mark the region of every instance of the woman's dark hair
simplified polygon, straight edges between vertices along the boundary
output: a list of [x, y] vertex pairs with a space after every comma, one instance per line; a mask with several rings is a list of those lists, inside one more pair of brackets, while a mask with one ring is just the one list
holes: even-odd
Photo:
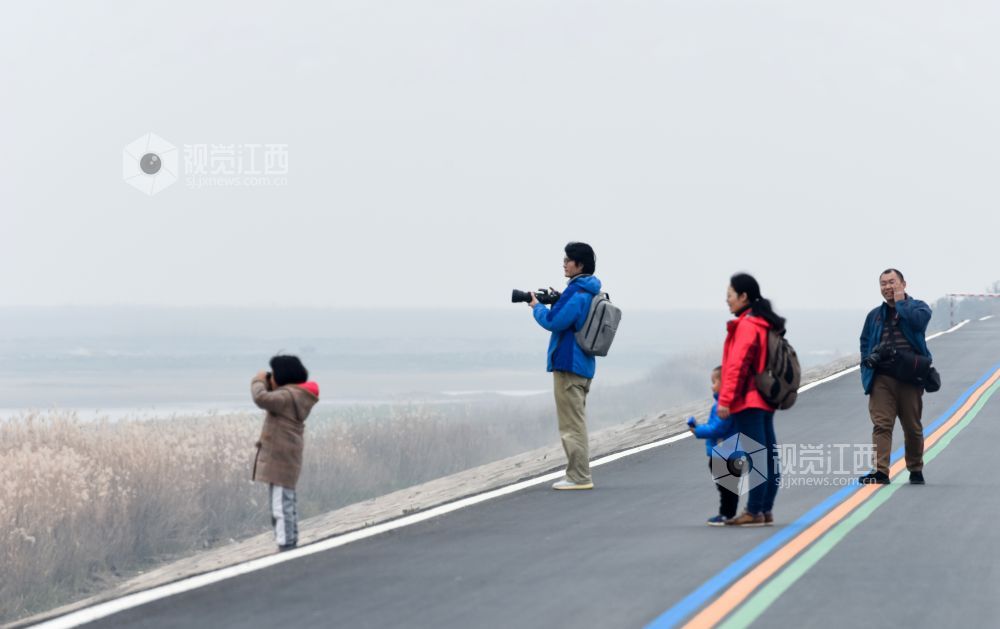
[[786, 320], [775, 313], [769, 300], [762, 297], [758, 281], [752, 276], [745, 273], [737, 273], [730, 278], [730, 285], [736, 294], [746, 294], [749, 301], [749, 308], [752, 314], [766, 320], [776, 330], [784, 330]]
[[293, 355], [276, 355], [270, 359], [269, 363], [275, 382], [276, 386], [282, 386], [286, 384], [301, 384], [307, 382], [308, 378], [308, 372], [298, 357]]
[[593, 274], [596, 269], [596, 256], [592, 247], [588, 244], [580, 242], [571, 242], [566, 245], [565, 250], [565, 256], [583, 266], [583, 274]]

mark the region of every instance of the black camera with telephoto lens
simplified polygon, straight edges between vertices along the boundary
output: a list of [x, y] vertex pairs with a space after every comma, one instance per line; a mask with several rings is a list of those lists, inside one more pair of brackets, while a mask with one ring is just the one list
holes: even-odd
[[[547, 305], [551, 305], [557, 302], [561, 295], [560, 292], [550, 289], [540, 289], [533, 293], [536, 299], [542, 304]], [[528, 291], [522, 291], [515, 289], [512, 292], [511, 303], [530, 303], [532, 292]]]

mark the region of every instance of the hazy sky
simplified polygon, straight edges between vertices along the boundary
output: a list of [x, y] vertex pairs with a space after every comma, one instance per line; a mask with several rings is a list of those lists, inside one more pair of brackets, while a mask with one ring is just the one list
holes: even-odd
[[[598, 274], [623, 308], [722, 307], [729, 274], [752, 271], [779, 307], [865, 307], [879, 302], [875, 276], [887, 265], [903, 268], [915, 296], [931, 299], [949, 291], [975, 291], [1000, 278], [1000, 116], [1000, 5], [992, 2], [844, 2], [447, 0], [382, 2], [336, 0], [326, 3], [175, 2], [171, 3], [22, 2], [6, 5], [0, 27], [0, 173], [0, 306], [62, 304], [433, 306], [502, 306], [511, 290], [559, 282], [564, 243], [572, 238], [592, 242], [598, 253]], [[280, 187], [190, 189], [183, 180], [150, 197], [122, 181], [122, 150], [151, 131], [176, 145], [288, 144], [288, 184]]]

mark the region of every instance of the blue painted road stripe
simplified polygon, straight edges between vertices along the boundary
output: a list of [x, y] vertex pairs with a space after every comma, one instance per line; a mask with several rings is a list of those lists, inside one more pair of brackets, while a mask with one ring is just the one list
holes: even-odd
[[[668, 629], [676, 626], [708, 602], [742, 575], [858, 490], [861, 486], [856, 484], [842, 488], [723, 569], [647, 625], [647, 629]], [[988, 371], [971, 386], [941, 415], [931, 424], [924, 429], [925, 436], [930, 434], [951, 417], [994, 372], [1000, 367], [1000, 362]], [[905, 447], [901, 447], [892, 453], [891, 459], [893, 463], [904, 455]]]

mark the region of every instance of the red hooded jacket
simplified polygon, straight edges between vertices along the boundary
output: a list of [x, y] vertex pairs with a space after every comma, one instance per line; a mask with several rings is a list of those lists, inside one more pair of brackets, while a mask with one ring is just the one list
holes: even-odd
[[757, 389], [754, 378], [756, 374], [764, 370], [766, 363], [767, 335], [770, 325], [765, 319], [751, 315], [748, 308], [741, 315], [727, 323], [727, 337], [724, 345], [721, 378], [721, 385], [718, 403], [718, 407], [728, 407], [731, 413], [737, 413], [750, 408], [766, 410], [772, 413], [775, 409], [767, 404]]

